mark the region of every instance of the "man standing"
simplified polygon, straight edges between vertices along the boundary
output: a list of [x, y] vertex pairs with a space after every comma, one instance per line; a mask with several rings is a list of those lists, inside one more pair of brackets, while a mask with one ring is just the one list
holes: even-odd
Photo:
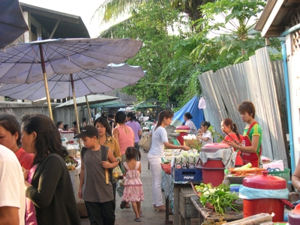
[[24, 179], [21, 167], [19, 162], [17, 158], [13, 152], [4, 146], [0, 145], [0, 199], [0, 224], [11, 225], [24, 225], [25, 219], [25, 190]]

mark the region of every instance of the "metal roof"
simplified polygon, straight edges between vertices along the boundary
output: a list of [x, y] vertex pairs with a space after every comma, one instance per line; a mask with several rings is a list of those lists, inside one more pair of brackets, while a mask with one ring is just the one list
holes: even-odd
[[268, 1], [256, 25], [255, 30], [261, 31], [261, 35], [264, 37], [273, 37], [280, 36], [280, 34], [284, 32], [290, 25], [290, 21], [291, 17], [295, 14], [296, 11], [299, 11], [300, 4], [300, 0], [268, 0]]
[[[89, 104], [99, 103], [104, 102], [110, 101], [118, 99], [117, 97], [104, 95], [87, 95]], [[70, 106], [73, 106], [74, 104], [73, 100], [74, 99], [70, 100], [55, 107], [58, 108]], [[85, 105], [86, 103], [85, 95], [84, 97], [80, 97], [76, 98], [76, 101], [77, 105]]]

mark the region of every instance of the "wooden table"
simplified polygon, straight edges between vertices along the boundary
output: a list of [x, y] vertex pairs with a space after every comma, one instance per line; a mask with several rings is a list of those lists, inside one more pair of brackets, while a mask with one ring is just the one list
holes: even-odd
[[181, 198], [180, 197], [181, 190], [187, 189], [187, 188], [192, 190], [191, 188], [191, 184], [188, 182], [174, 182], [174, 214], [173, 219], [174, 217], [173, 224], [176, 225], [180, 225], [182, 224], [181, 217], [180, 209], [182, 209], [182, 204], [184, 204], [184, 202], [180, 202]]
[[209, 209], [205, 207], [203, 207], [199, 200], [199, 197], [197, 196], [191, 196], [191, 201], [199, 213], [200, 223], [198, 224], [202, 224], [204, 222], [219, 222], [221, 218], [224, 221], [231, 221], [238, 220], [243, 218], [243, 212], [236, 212], [234, 211], [228, 212], [223, 215], [221, 215], [215, 212], [211, 209]]

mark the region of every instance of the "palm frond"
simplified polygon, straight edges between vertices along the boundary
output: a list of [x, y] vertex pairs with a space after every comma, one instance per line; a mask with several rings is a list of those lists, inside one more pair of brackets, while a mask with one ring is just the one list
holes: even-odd
[[103, 3], [95, 10], [94, 15], [95, 17], [95, 15], [99, 16], [103, 18], [103, 21], [107, 22], [115, 18], [116, 18], [124, 13], [128, 13], [138, 5], [148, 0], [107, 0]]

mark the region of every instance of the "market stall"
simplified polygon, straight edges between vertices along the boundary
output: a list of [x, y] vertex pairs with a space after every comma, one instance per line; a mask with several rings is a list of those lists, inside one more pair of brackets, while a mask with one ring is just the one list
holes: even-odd
[[[243, 221], [249, 221], [244, 217], [249, 217], [252, 222], [252, 215], [255, 220], [263, 220], [271, 217], [274, 222], [280, 222], [284, 221], [284, 209], [291, 209], [293, 206], [288, 201], [289, 192], [287, 187], [288, 181], [290, 178], [289, 169], [283, 167], [283, 163], [277, 161], [269, 162], [264, 161], [262, 168], [254, 168], [249, 164], [235, 168], [235, 164], [236, 152], [226, 144], [218, 143], [209, 144], [202, 146], [197, 140], [186, 135], [183, 138], [185, 144], [194, 147], [190, 150], [186, 151], [175, 149], [165, 149], [162, 161], [162, 188], [164, 191], [166, 199], [166, 224], [170, 223], [169, 216], [169, 207], [173, 212], [173, 224], [190, 224], [192, 218], [200, 218], [201, 223], [211, 221], [218, 222]], [[232, 199], [231, 204], [222, 206], [203, 201], [207, 192], [211, 191], [213, 196], [220, 192], [222, 196], [216, 202], [220, 203], [220, 199], [227, 199], [225, 202], [230, 202], [228, 199]], [[212, 190], [207, 190], [200, 194], [202, 185], [206, 185]], [[269, 193], [271, 188], [275, 189], [272, 195]], [[265, 213], [262, 217], [256, 217], [255, 215]], [[258, 204], [264, 207], [257, 207]], [[193, 190], [192, 186], [196, 186]], [[256, 188], [256, 192], [252, 190]]]

